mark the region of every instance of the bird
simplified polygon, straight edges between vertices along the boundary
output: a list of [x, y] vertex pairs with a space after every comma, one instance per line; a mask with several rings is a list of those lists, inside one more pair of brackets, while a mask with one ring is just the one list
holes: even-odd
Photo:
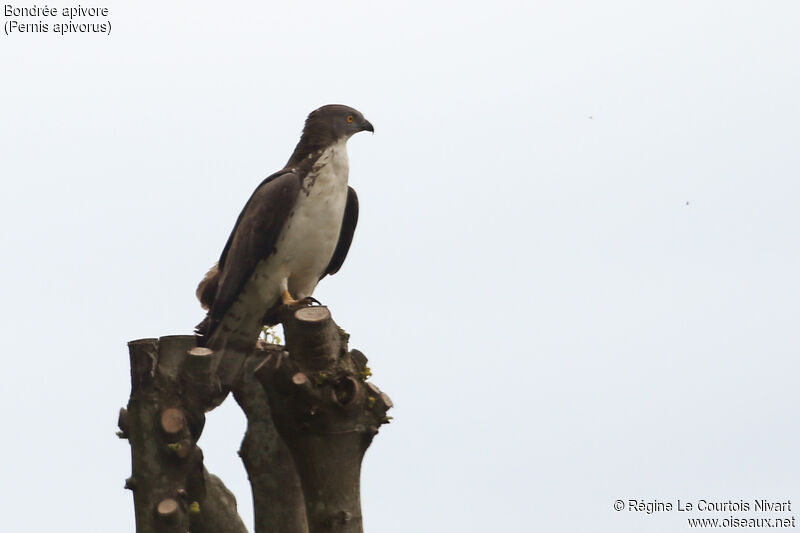
[[354, 189], [348, 185], [349, 165], [346, 143], [354, 134], [364, 131], [374, 132], [374, 126], [356, 109], [342, 104], [329, 104], [312, 111], [307, 117], [299, 141], [285, 166], [262, 181], [242, 209], [217, 263], [210, 269], [197, 287], [196, 294], [207, 314], [196, 330], [201, 344], [213, 350], [248, 352], [255, 346], [263, 325], [273, 325], [279, 322], [278, 313], [281, 307], [312, 301], [312, 295], [320, 279], [339, 271], [349, 251], [358, 219], [358, 198]]

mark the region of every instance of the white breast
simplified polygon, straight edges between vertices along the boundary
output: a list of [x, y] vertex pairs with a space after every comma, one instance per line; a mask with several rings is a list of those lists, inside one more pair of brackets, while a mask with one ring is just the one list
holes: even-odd
[[306, 177], [291, 215], [287, 222], [276, 246], [275, 262], [280, 264], [278, 269], [292, 296], [297, 299], [310, 296], [328, 265], [338, 242], [347, 196], [349, 166], [345, 140], [325, 150], [319, 157]]
[[283, 290], [287, 289], [296, 300], [312, 295], [318, 281], [329, 264], [338, 241], [347, 198], [348, 162], [345, 140], [324, 151], [317, 160], [305, 180], [294, 207], [279, 237], [272, 254], [258, 264], [253, 275], [238, 298], [226, 313], [222, 325], [216, 332], [224, 332], [228, 343], [242, 342], [246, 347], [257, 334], [265, 311], [280, 301]]

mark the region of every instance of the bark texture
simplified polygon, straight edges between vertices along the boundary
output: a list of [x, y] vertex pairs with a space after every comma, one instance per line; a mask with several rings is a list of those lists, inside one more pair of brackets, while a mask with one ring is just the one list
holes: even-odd
[[239, 453], [247, 471], [253, 494], [254, 512], [255, 533], [306, 533], [308, 529], [303, 494], [291, 454], [276, 429], [272, 420], [266, 393], [253, 375], [253, 369], [270, 356], [283, 351], [283, 347], [259, 343], [258, 347], [244, 362], [244, 374], [233, 390], [234, 397], [247, 416], [248, 426]]
[[388, 422], [386, 411], [392, 406], [389, 398], [366, 380], [369, 374], [365, 357], [359, 351], [347, 351], [348, 335], [336, 325], [326, 307], [306, 307], [298, 310], [283, 320], [286, 339], [286, 351], [270, 353], [254, 372], [268, 396], [273, 420], [277, 429], [289, 449], [299, 476], [304, 495], [309, 531], [313, 533], [333, 532], [358, 533], [363, 532], [360, 498], [360, 466], [365, 452], [381, 424]]
[[126, 482], [126, 488], [133, 490], [137, 533], [197, 532], [241, 533], [247, 532], [236, 510], [236, 500], [218, 478], [209, 474], [204, 468], [202, 451], [196, 444], [205, 423], [204, 411], [195, 403], [204, 403], [194, 394], [195, 402], [183, 392], [192, 388], [184, 380], [192, 374], [183, 368], [189, 351], [195, 344], [194, 336], [170, 336], [157, 339], [141, 339], [129, 343], [131, 366], [131, 394], [127, 409], [121, 409], [119, 418], [120, 436], [130, 441], [133, 474]]
[[[334, 323], [326, 306], [284, 310], [282, 320], [287, 340], [285, 347], [260, 343], [245, 358], [231, 391], [248, 418], [248, 427], [239, 452], [248, 474], [253, 494], [256, 533], [362, 533], [359, 478], [362, 458], [381, 424], [388, 422], [389, 398], [366, 379], [370, 374], [366, 357], [357, 350], [347, 351], [348, 335]], [[237, 511], [235, 498], [219, 478], [205, 470], [202, 451], [197, 445], [205, 423], [205, 412], [216, 406], [228, 391], [215, 372], [220, 355], [197, 345], [195, 336], [183, 335], [130, 341], [131, 393], [127, 408], [119, 412], [119, 436], [130, 441], [133, 473], [124, 486], [133, 491], [137, 533], [242, 533], [247, 532]]]

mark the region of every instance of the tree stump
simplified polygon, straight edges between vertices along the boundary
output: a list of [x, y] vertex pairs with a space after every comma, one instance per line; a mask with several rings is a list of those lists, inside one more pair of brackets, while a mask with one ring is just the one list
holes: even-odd
[[[248, 418], [248, 428], [239, 452], [247, 471], [253, 493], [256, 533], [362, 533], [359, 466], [379, 427], [390, 420], [385, 414], [392, 405], [387, 395], [366, 380], [370, 374], [364, 354], [347, 348], [348, 335], [334, 323], [327, 307], [315, 306], [284, 310], [282, 319], [286, 336], [286, 347], [258, 342], [254, 350], [244, 358], [243, 370], [230, 388]], [[235, 498], [221, 480], [204, 469], [202, 451], [197, 445], [205, 423], [205, 412], [219, 404], [227, 391], [214, 371], [222, 355], [197, 346], [195, 336], [181, 335], [130, 341], [131, 393], [127, 408], [119, 410], [119, 436], [130, 441], [133, 473], [124, 486], [133, 491], [137, 532], [246, 533], [237, 511]]]

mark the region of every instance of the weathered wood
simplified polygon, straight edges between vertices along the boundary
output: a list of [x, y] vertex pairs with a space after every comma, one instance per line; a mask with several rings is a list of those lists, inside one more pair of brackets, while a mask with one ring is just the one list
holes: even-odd
[[167, 335], [159, 338], [158, 345], [158, 371], [162, 373], [167, 379], [176, 380], [180, 377], [182, 367], [188, 350], [196, 346], [196, 337], [193, 335]]
[[183, 365], [181, 377], [185, 402], [190, 407], [192, 412], [207, 412], [222, 403], [227, 395], [228, 391], [223, 389], [218, 378], [215, 374], [215, 369], [219, 361], [221, 354], [213, 351], [208, 348], [195, 346], [187, 350]]
[[133, 491], [137, 533], [246, 533], [233, 496], [220, 479], [205, 470], [202, 451], [197, 445], [205, 423], [205, 412], [217, 406], [231, 390], [248, 418], [248, 428], [239, 450], [253, 490], [256, 533], [361, 533], [360, 474], [361, 461], [380, 425], [388, 422], [386, 412], [392, 405], [388, 396], [366, 380], [370, 374], [366, 358], [360, 351], [347, 349], [348, 335], [332, 321], [329, 309], [321, 306], [292, 307], [281, 311], [287, 347], [259, 343], [251, 353], [225, 354], [196, 346], [195, 336], [180, 335], [130, 341], [131, 393], [127, 408], [119, 410], [120, 437], [127, 438], [131, 447], [133, 473], [124, 486]]
[[210, 376], [214, 361], [214, 352], [208, 348], [195, 346], [187, 351], [187, 357], [185, 363], [186, 373], [192, 378], [199, 381]]
[[120, 408], [117, 425], [118, 425], [120, 431], [117, 433], [118, 437], [126, 439], [128, 438], [129, 419], [127, 410], [124, 408]]
[[161, 426], [165, 433], [170, 436], [178, 435], [185, 427], [186, 423], [186, 419], [181, 409], [176, 407], [170, 407], [163, 410], [160, 417]]
[[203, 474], [206, 495], [201, 501], [195, 502], [189, 506], [190, 511], [191, 533], [248, 533], [238, 513], [236, 499], [218, 477], [204, 470]]
[[282, 352], [282, 347], [261, 344], [245, 361], [245, 371], [242, 379], [233, 390], [233, 395], [247, 416], [248, 425], [239, 453], [245, 466], [252, 489], [254, 508], [255, 533], [303, 533], [308, 531], [304, 499], [291, 454], [278, 433], [272, 420], [266, 393], [253, 375], [253, 369], [264, 360], [274, 354]]
[[169, 463], [167, 445], [158, 423], [163, 403], [175, 401], [171, 398], [165, 398], [164, 387], [169, 388], [168, 380], [158, 371], [159, 359], [159, 341], [155, 339], [143, 339], [129, 343], [132, 389], [127, 408], [127, 435], [131, 447], [133, 475], [126, 481], [126, 487], [133, 491], [137, 533], [185, 533], [188, 529], [188, 521], [185, 515], [172, 508], [167, 500], [177, 502], [177, 490], [183, 486], [174, 466]]
[[146, 338], [128, 342], [130, 360], [131, 374], [131, 384], [132, 392], [140, 389], [149, 385], [154, 376], [157, 359], [157, 353], [158, 339], [152, 338]]
[[359, 533], [363, 531], [360, 500], [360, 466], [365, 452], [381, 424], [388, 422], [386, 414], [391, 402], [374, 385], [366, 384], [366, 358], [358, 351], [356, 355], [347, 351], [347, 334], [336, 325], [325, 307], [312, 307], [296, 311], [293, 316], [283, 318], [287, 352], [273, 353], [255, 369], [255, 374], [267, 394], [274, 423], [291, 453], [302, 485], [310, 533]]
[[[235, 502], [217, 478], [210, 485], [206, 481], [208, 475], [203, 466], [202, 451], [196, 446], [204, 421], [203, 411], [184, 402], [182, 368], [188, 351], [194, 344], [194, 336], [171, 336], [158, 339], [143, 339], [129, 343], [132, 389], [127, 408], [121, 410], [118, 422], [122, 433], [131, 445], [133, 475], [126, 480], [125, 487], [133, 491], [137, 533], [180, 533], [193, 532], [246, 533], [236, 510]], [[213, 510], [213, 517], [201, 511], [201, 505]], [[206, 522], [214, 526], [208, 529]]]
[[156, 511], [159, 519], [160, 520], [165, 523], [173, 525], [183, 521], [181, 515], [183, 514], [177, 501], [172, 498], [165, 498], [158, 503]]
[[349, 336], [333, 322], [329, 309], [324, 306], [302, 307], [292, 313], [284, 313], [283, 325], [286, 338], [286, 345], [293, 354], [302, 354], [304, 368], [311, 370], [321, 370], [331, 367], [346, 349], [347, 340]]

